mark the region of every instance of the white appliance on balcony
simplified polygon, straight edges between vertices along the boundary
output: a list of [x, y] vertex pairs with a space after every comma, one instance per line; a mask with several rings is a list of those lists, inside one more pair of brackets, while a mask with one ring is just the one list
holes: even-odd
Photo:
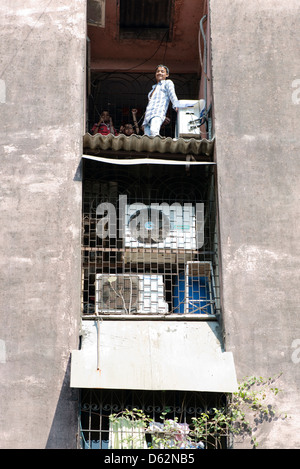
[[120, 274], [96, 274], [95, 290], [95, 314], [162, 314], [168, 312], [168, 305], [165, 300], [163, 279], [162, 275]]
[[203, 116], [205, 109], [206, 104], [204, 98], [199, 100], [179, 100], [179, 105], [177, 115], [177, 120], [175, 134], [175, 138], [201, 138], [201, 126], [204, 122], [203, 120]]
[[195, 207], [191, 204], [156, 204], [154, 203], [149, 206], [142, 204], [136, 203], [126, 206], [125, 223], [125, 247], [138, 248], [138, 247], [168, 249], [187, 249], [192, 250], [197, 248], [196, 233], [196, 218]]

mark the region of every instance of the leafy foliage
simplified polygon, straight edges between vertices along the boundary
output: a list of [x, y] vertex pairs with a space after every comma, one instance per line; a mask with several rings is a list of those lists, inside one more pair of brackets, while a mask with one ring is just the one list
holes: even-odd
[[[145, 414], [142, 410], [135, 408], [131, 410], [126, 409], [119, 414], [112, 414], [110, 418], [111, 422], [116, 422], [120, 417], [135, 426], [137, 422], [141, 422], [146, 434], [151, 435], [151, 443], [148, 443], [148, 448], [197, 448], [210, 447], [219, 448], [226, 447], [229, 434], [236, 435], [249, 436], [254, 448], [259, 446], [254, 434], [260, 422], [272, 420], [278, 414], [269, 402], [271, 395], [275, 396], [281, 391], [274, 384], [279, 375], [273, 378], [248, 377], [240, 384], [237, 392], [227, 396], [227, 402], [225, 406], [218, 408], [212, 408], [206, 412], [202, 412], [198, 417], [194, 417], [188, 427], [188, 431], [182, 430], [177, 418], [173, 420], [166, 419], [166, 413], [162, 413], [160, 417], [162, 422], [159, 424]], [[130, 447], [128, 440], [125, 446]]]
[[258, 424], [276, 417], [277, 413], [270, 403], [268, 398], [272, 395], [276, 396], [280, 392], [279, 388], [274, 386], [275, 381], [280, 377], [279, 376], [266, 378], [251, 376], [246, 378], [239, 386], [237, 392], [228, 397], [226, 407], [212, 409], [212, 413], [203, 413], [198, 417], [192, 419], [194, 427], [193, 432], [196, 438], [205, 438], [206, 435], [214, 436], [216, 446], [221, 448], [221, 438], [229, 434], [236, 435], [249, 436], [254, 447], [258, 447], [258, 443], [254, 434]]

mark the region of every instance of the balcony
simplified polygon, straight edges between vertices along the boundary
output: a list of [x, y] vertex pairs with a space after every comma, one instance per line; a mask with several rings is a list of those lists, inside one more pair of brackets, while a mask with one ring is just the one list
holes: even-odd
[[210, 319], [219, 317], [218, 249], [216, 227], [216, 210], [213, 191], [214, 165], [195, 166], [191, 171], [187, 166], [149, 165], [120, 166], [87, 159], [84, 163], [82, 238], [82, 312], [85, 319], [91, 316], [134, 318], [149, 316], [153, 319], [167, 317]]

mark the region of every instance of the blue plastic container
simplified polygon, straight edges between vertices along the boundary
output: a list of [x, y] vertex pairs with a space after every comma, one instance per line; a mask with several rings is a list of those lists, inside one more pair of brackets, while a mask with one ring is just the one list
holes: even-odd
[[[192, 314], [212, 314], [212, 307], [211, 303], [212, 299], [210, 296], [209, 280], [206, 276], [200, 277], [189, 277], [189, 304], [187, 313]], [[180, 274], [174, 287], [173, 294], [173, 303], [174, 313], [179, 313], [183, 314], [185, 311], [185, 277], [184, 273]]]

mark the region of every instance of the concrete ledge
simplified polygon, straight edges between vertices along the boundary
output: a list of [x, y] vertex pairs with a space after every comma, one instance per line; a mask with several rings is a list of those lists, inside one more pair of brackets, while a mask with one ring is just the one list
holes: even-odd
[[219, 326], [217, 322], [193, 322], [111, 321], [83, 321], [82, 348], [72, 352], [71, 371], [71, 387], [84, 388], [131, 389], [166, 390], [180, 390], [218, 392], [235, 392], [237, 388], [237, 383], [233, 357], [231, 353], [222, 351], [221, 347]]

